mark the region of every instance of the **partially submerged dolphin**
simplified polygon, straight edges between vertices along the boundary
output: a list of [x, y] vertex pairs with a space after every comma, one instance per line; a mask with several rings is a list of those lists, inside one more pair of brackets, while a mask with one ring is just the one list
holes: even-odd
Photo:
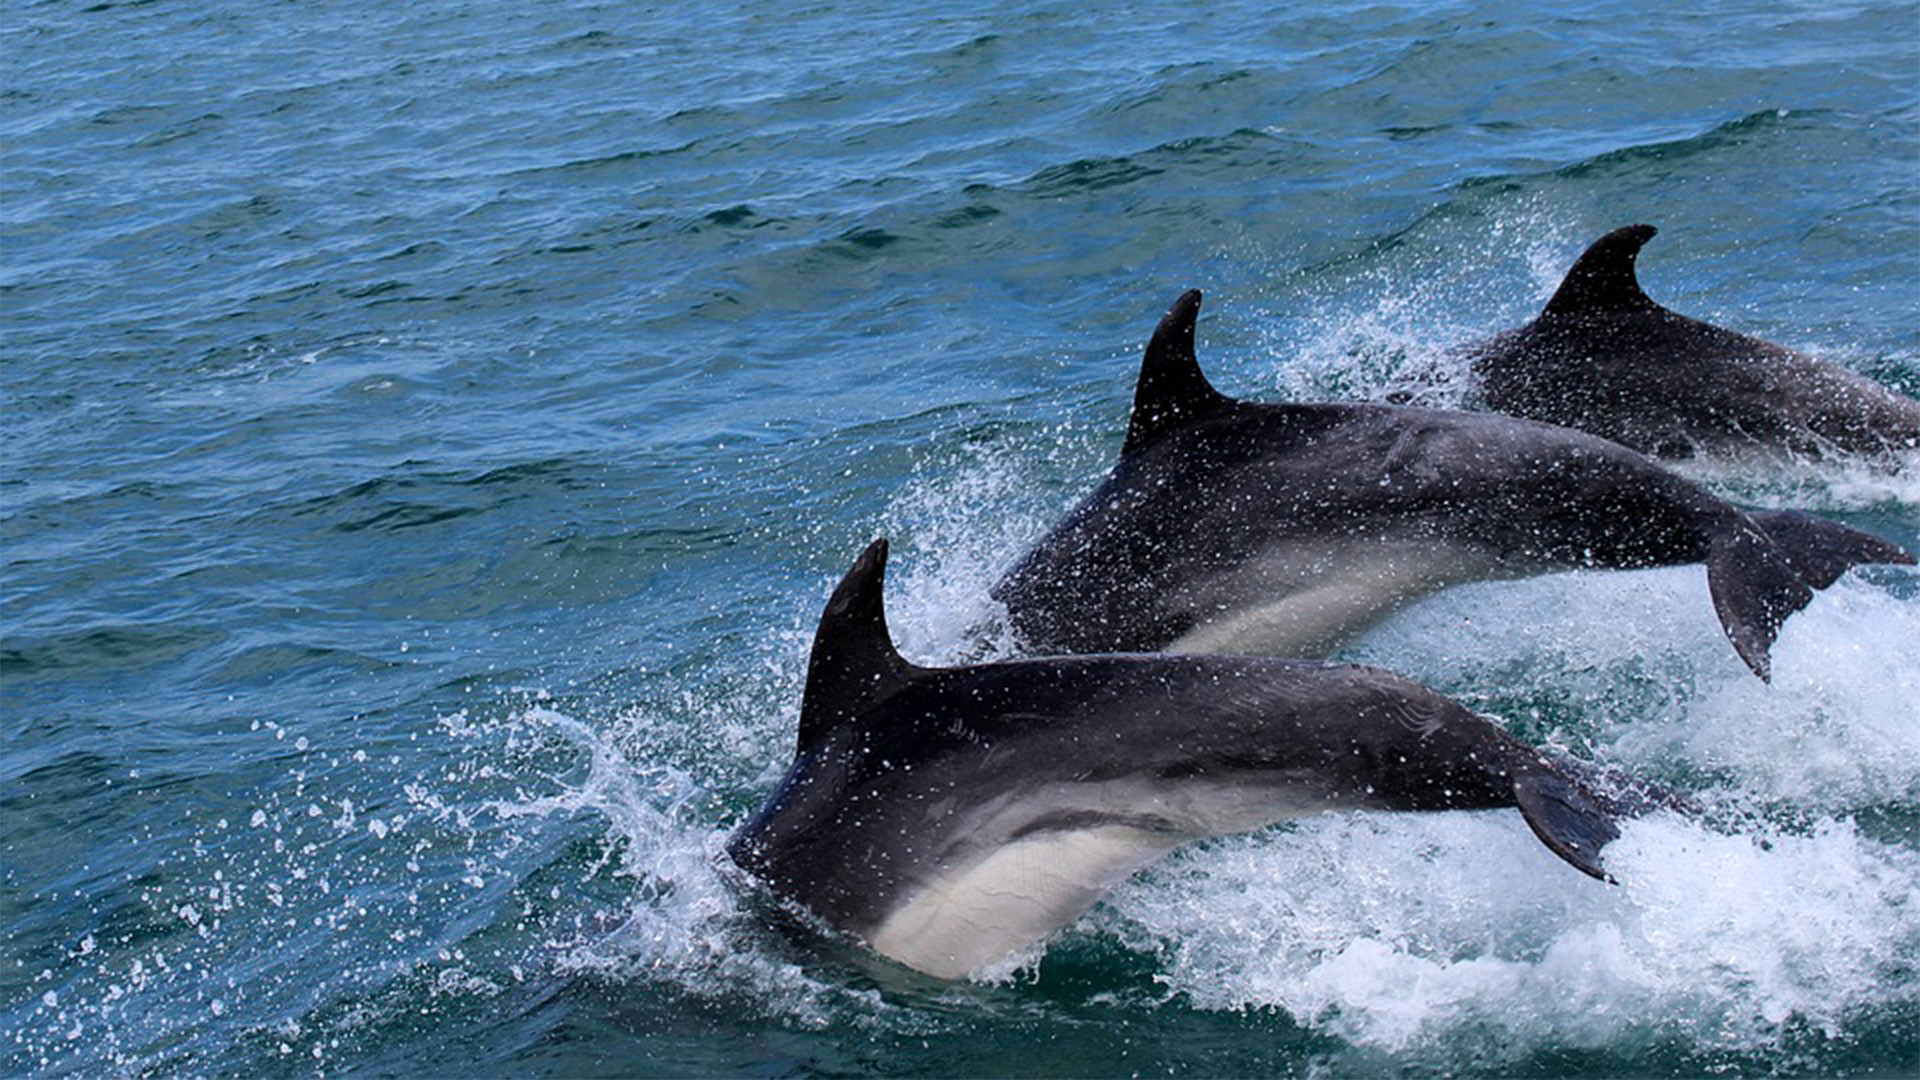
[[1735, 649], [1758, 676], [1769, 677], [1769, 649], [1784, 619], [1856, 563], [1913, 562], [1902, 549], [1864, 533], [1799, 512], [1746, 513], [1621, 445], [1571, 429], [1497, 415], [1371, 404], [1263, 404], [1230, 399], [1211, 387], [1194, 356], [1194, 328], [1202, 296], [1191, 290], [1163, 318], [1146, 351], [1124, 446], [1112, 473], [994, 587], [1024, 645], [1041, 652], [1176, 651], [1319, 655], [1413, 599], [1451, 584], [1586, 567], [1631, 568], [1705, 562], [1714, 606]]
[[1249, 831], [1324, 809], [1437, 810], [1516, 807], [1553, 853], [1590, 876], [1603, 877], [1602, 848], [1619, 834], [1613, 817], [1636, 810], [1589, 786], [1460, 705], [1400, 676], [1359, 666], [1243, 657], [1113, 655], [1034, 659], [951, 668], [916, 667], [895, 651], [882, 599], [886, 545], [882, 539], [864, 551], [830, 597], [813, 643], [793, 765], [765, 806], [728, 842], [730, 858], [773, 892], [890, 959], [939, 978], [960, 978], [1024, 949], [1080, 915], [1114, 885], [1188, 840]]
[[1678, 314], [1653, 301], [1641, 290], [1635, 271], [1636, 255], [1657, 230], [1641, 223], [1610, 231], [1583, 252], [1537, 319], [1472, 347], [1472, 361], [1486, 405], [1501, 412], [1578, 428], [1658, 456], [1683, 457], [1700, 450], [1725, 450], [1747, 445], [1813, 453], [1873, 453], [1920, 448], [1920, 403], [1836, 364]]

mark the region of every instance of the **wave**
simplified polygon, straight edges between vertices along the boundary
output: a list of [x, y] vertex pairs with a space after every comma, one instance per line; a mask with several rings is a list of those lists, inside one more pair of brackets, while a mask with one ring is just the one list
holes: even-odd
[[1545, 173], [1497, 174], [1466, 179], [1457, 186], [1460, 192], [1475, 193], [1484, 188], [1495, 188], [1504, 193], [1523, 190], [1549, 178], [1561, 180], [1588, 180], [1633, 173], [1655, 165], [1664, 166], [1682, 162], [1690, 158], [1743, 147], [1757, 141], [1779, 139], [1800, 131], [1818, 129], [1828, 110], [1775, 108], [1756, 111], [1693, 134], [1651, 140], [1615, 148], [1557, 167]]

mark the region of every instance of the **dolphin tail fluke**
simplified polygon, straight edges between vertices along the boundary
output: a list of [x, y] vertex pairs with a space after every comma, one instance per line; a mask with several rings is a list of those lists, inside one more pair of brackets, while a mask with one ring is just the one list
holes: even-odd
[[1770, 681], [1770, 648], [1786, 618], [1809, 603], [1814, 592], [1783, 550], [1750, 519], [1742, 519], [1737, 525], [1711, 541], [1706, 561], [1710, 594], [1724, 630], [1739, 655], [1762, 681]]
[[1847, 570], [1856, 565], [1885, 564], [1914, 565], [1914, 556], [1898, 546], [1867, 533], [1807, 513], [1790, 511], [1753, 512], [1749, 515], [1786, 555], [1788, 560], [1806, 583], [1814, 589], [1823, 589], [1831, 585]]
[[1751, 669], [1764, 680], [1770, 680], [1769, 650], [1785, 620], [1812, 600], [1814, 590], [1827, 588], [1852, 566], [1878, 563], [1913, 564], [1913, 556], [1895, 545], [1849, 527], [1794, 510], [1750, 513], [1745, 520], [1711, 542], [1707, 559], [1708, 580], [1715, 607], [1730, 640]]
[[1620, 836], [1613, 813], [1606, 803], [1569, 777], [1549, 768], [1527, 772], [1515, 780], [1514, 790], [1516, 801], [1525, 820], [1537, 837], [1553, 852], [1574, 867], [1595, 878], [1613, 881], [1601, 865], [1600, 854], [1605, 845]]
[[1552, 767], [1582, 788], [1614, 818], [1635, 818], [1662, 811], [1672, 811], [1691, 817], [1699, 817], [1707, 811], [1690, 797], [1638, 776], [1617, 768], [1563, 754], [1555, 753], [1549, 759]]

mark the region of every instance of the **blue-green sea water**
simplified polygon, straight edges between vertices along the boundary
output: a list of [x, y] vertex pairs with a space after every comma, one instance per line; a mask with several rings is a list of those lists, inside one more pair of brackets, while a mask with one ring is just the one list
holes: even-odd
[[[451, 0], [0, 2], [0, 1075], [1884, 1075], [1920, 1073], [1920, 585], [1909, 569], [1855, 571], [1787, 624], [1768, 686], [1750, 676], [1716, 627], [1700, 568], [1569, 575], [1449, 590], [1400, 614], [1342, 653], [1431, 683], [1519, 734], [1683, 789], [1714, 811], [1708, 822], [1663, 815], [1627, 826], [1612, 888], [1567, 871], [1512, 813], [1336, 814], [1180, 852], [994, 979], [946, 986], [903, 980], [849, 952], [773, 929], [720, 871], [721, 845], [787, 766], [810, 633], [829, 586], [873, 535], [895, 542], [889, 601], [902, 648], [929, 664], [1008, 653], [987, 587], [1113, 460], [1146, 334], [1181, 289], [1206, 289], [1201, 358], [1223, 389], [1245, 397], [1474, 401], [1456, 347], [1532, 316], [1587, 241], [1632, 221], [1662, 227], [1640, 260], [1647, 290], [1675, 309], [1811, 351], [1920, 395], [1920, 6], [1876, 0], [1318, 2], [687, 5]], [[1920, 462], [1839, 465], [1758, 459], [1683, 467], [1737, 502], [1813, 509], [1920, 549]]]

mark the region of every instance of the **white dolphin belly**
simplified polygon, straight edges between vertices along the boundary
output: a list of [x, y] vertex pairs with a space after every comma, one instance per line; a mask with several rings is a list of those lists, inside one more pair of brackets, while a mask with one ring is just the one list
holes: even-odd
[[1230, 653], [1299, 656], [1324, 655], [1403, 606], [1448, 585], [1520, 575], [1483, 550], [1444, 542], [1364, 539], [1340, 542], [1285, 541], [1273, 544], [1252, 559], [1218, 575], [1190, 583], [1180, 591], [1179, 602], [1197, 616], [1193, 627], [1169, 644], [1166, 651], [1181, 653]]
[[1170, 851], [1187, 837], [1116, 824], [1083, 829], [1038, 833], [997, 848], [972, 865], [932, 880], [867, 937], [869, 946], [882, 955], [939, 978], [961, 978], [1030, 945], [1082, 914], [1113, 886]]
[[[1183, 844], [1205, 837], [1242, 833], [1331, 807], [1326, 797], [1272, 777], [1258, 784], [1190, 778], [1174, 784], [1134, 776], [1126, 780], [1058, 785], [1000, 800], [956, 833], [962, 838], [947, 869], [925, 882], [865, 938], [870, 947], [889, 958], [940, 978], [964, 977], [1029, 946], [1080, 916], [1117, 884]], [[1052, 817], [1087, 821], [1078, 827], [1042, 828], [1019, 835], [1021, 825]], [[997, 845], [979, 841], [981, 837], [1018, 836]]]

